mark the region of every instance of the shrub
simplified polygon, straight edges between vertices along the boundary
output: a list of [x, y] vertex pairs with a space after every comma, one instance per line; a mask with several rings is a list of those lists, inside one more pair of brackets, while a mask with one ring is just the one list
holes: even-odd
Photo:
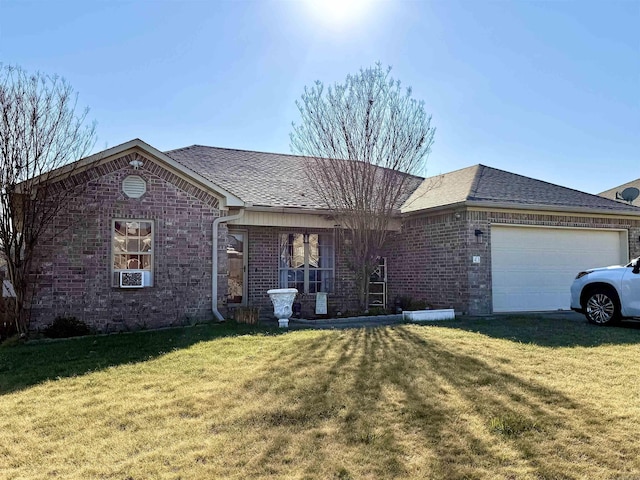
[[255, 325], [259, 324], [259, 308], [253, 307], [237, 307], [233, 313], [235, 321], [240, 324], [244, 324]]
[[394, 303], [402, 309], [402, 311], [407, 311], [424, 310], [431, 307], [426, 301], [422, 300], [415, 300], [409, 296], [401, 296], [403, 297], [398, 297]]
[[43, 330], [43, 334], [47, 337], [52, 338], [66, 338], [87, 335], [91, 334], [92, 332], [88, 325], [84, 322], [73, 317], [67, 317], [57, 316], [54, 321]]
[[5, 298], [0, 295], [0, 341], [9, 338], [17, 333], [13, 312], [14, 312], [14, 304], [15, 300], [12, 298]]

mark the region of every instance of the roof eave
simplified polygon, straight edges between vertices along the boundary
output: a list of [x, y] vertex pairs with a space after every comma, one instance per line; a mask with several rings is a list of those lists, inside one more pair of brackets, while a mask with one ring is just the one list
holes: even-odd
[[240, 198], [192, 170], [177, 162], [167, 155], [143, 141], [139, 139], [134, 139], [124, 143], [89, 156], [42, 175], [35, 181], [52, 181], [68, 175], [76, 173], [88, 168], [97, 163], [102, 162], [114, 157], [121, 156], [140, 150], [174, 170], [182, 173], [206, 189], [211, 191], [221, 200], [220, 204], [221, 208], [225, 209], [233, 207], [245, 207], [246, 203]]
[[640, 217], [640, 207], [637, 211], [627, 210], [613, 210], [601, 208], [554, 205], [534, 204], [521, 204], [505, 202], [496, 202], [467, 200], [450, 204], [441, 205], [425, 209], [403, 212], [403, 217], [414, 216], [419, 214], [462, 209], [465, 208], [486, 208], [533, 211], [539, 211], [561, 213], [573, 213], [622, 217]]

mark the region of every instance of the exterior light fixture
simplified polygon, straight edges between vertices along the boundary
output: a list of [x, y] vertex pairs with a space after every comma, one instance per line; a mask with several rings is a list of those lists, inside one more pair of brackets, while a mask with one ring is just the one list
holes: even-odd
[[138, 170], [141, 166], [142, 168], [143, 163], [141, 160], [135, 159], [129, 162], [129, 163], [131, 167], [133, 167], [134, 170]]
[[479, 229], [475, 229], [474, 234], [476, 238], [477, 243], [482, 243], [482, 240], [484, 233], [483, 231]]

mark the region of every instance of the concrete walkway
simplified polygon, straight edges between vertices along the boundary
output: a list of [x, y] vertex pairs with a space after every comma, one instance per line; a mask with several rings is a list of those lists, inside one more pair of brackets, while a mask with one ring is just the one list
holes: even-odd
[[402, 314], [396, 314], [394, 315], [389, 315], [367, 316], [327, 319], [318, 320], [290, 319], [289, 326], [290, 329], [302, 329], [306, 328], [323, 329], [365, 328], [399, 324], [404, 323]]
[[[359, 328], [367, 328], [408, 323], [403, 320], [402, 314], [395, 314], [393, 315], [365, 316], [316, 320], [297, 319], [293, 318], [289, 320], [289, 330], [312, 329], [336, 329]], [[500, 318], [511, 316], [529, 316], [533, 319], [538, 318], [554, 319], [572, 321], [586, 321], [584, 315], [571, 311], [559, 311], [555, 312], [520, 313], [498, 314], [493, 314], [485, 316], [473, 317], [470, 316], [456, 317], [462, 319], [470, 319], [474, 318], [500, 321]], [[418, 322], [415, 323], [434, 324], [447, 322], [447, 320], [438, 321]], [[261, 322], [263, 324], [277, 326], [277, 320]]]

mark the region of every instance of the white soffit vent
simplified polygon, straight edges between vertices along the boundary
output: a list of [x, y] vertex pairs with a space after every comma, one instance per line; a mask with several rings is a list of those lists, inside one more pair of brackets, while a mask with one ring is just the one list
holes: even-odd
[[126, 177], [123, 181], [122, 188], [123, 192], [130, 198], [139, 198], [146, 193], [146, 181], [141, 177], [137, 175], [131, 175]]

